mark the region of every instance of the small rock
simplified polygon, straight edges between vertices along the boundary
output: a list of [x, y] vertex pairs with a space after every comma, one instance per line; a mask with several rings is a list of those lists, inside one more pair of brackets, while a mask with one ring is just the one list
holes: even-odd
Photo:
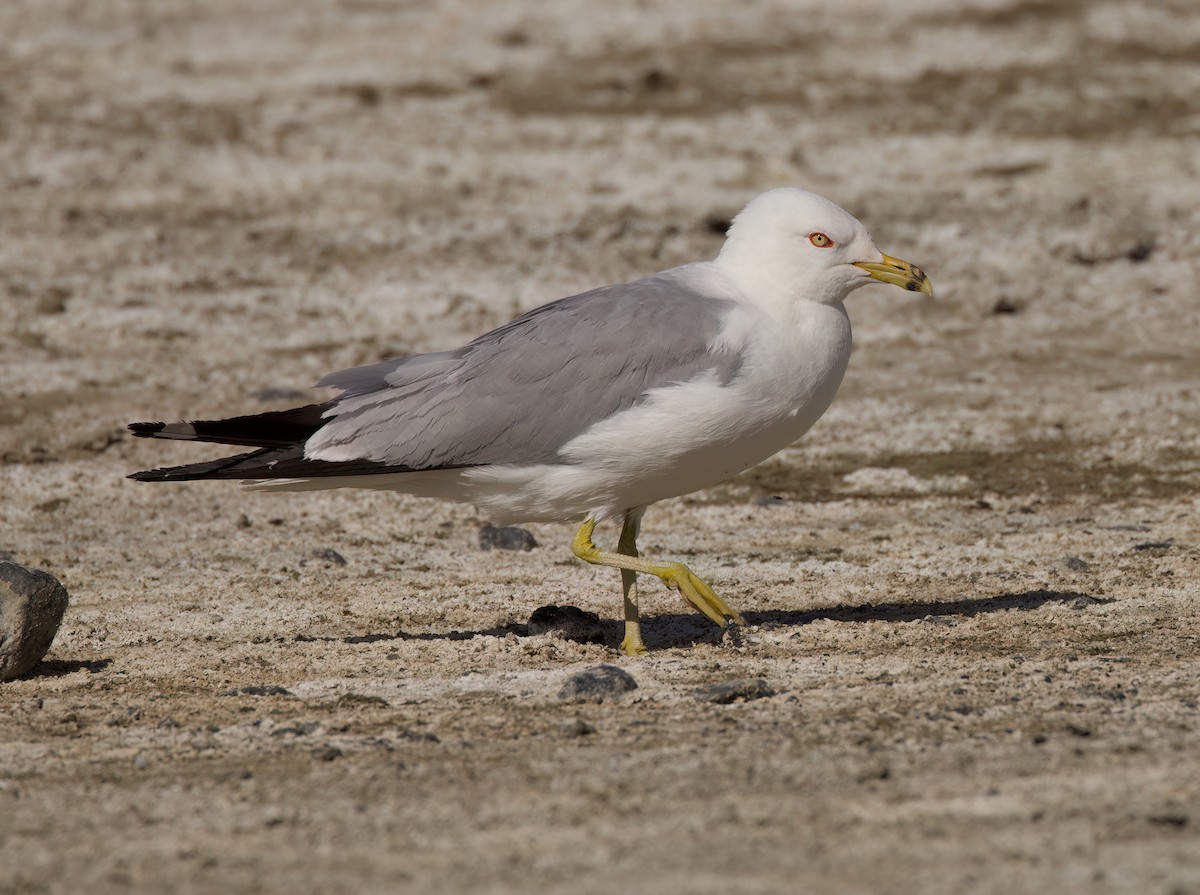
[[481, 550], [494, 550], [530, 551], [538, 546], [534, 536], [527, 530], [514, 526], [497, 527], [490, 525], [485, 525], [479, 531], [479, 544]]
[[527, 625], [528, 634], [532, 636], [547, 634], [568, 640], [584, 643], [603, 643], [604, 635], [599, 616], [595, 613], [572, 606], [548, 605], [535, 609], [530, 618]]
[[283, 687], [275, 685], [251, 685], [231, 689], [219, 694], [225, 696], [294, 696], [291, 692]]
[[784, 505], [788, 502], [786, 498], [778, 495], [767, 495], [757, 498], [754, 502], [755, 506], [772, 507], [776, 507]]
[[1126, 257], [1131, 261], [1135, 263], [1140, 263], [1145, 261], [1149, 258], [1156, 248], [1156, 244], [1154, 238], [1140, 240], [1126, 252]]
[[68, 593], [59, 581], [47, 572], [27, 568], [13, 562], [0, 561], [0, 681], [10, 680], [29, 673], [47, 653], [58, 630], [69, 601]]
[[1001, 298], [993, 305], [992, 312], [993, 315], [1012, 315], [1018, 313], [1019, 307], [1007, 298]]
[[335, 760], [343, 755], [343, 751], [334, 746], [317, 747], [311, 751], [312, 756], [316, 761], [329, 762]]
[[595, 726], [581, 718], [576, 718], [571, 721], [565, 722], [561, 725], [561, 730], [564, 736], [576, 738], [594, 734], [598, 731]]
[[143, 753], [138, 753], [134, 758], [132, 762], [135, 769], [140, 770], [144, 770], [148, 768], [150, 764], [149, 758]]
[[728, 704], [738, 701], [747, 702], [775, 695], [775, 691], [762, 679], [738, 679], [708, 685], [697, 689], [694, 694], [698, 700], [718, 704]]
[[564, 700], [603, 702], [605, 698], [615, 697], [637, 688], [637, 683], [631, 675], [619, 667], [608, 664], [602, 664], [570, 676], [558, 694], [558, 698]]
[[1090, 564], [1081, 558], [1074, 556], [1069, 556], [1064, 559], [1064, 564], [1066, 568], [1072, 571], [1076, 571], [1085, 572], [1090, 570]]
[[348, 562], [342, 555], [332, 548], [322, 548], [314, 551], [310, 554], [312, 558], [328, 563], [339, 566], [347, 566]]

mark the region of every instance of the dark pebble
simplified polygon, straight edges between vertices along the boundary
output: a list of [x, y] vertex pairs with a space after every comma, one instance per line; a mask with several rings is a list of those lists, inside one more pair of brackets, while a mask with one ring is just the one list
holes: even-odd
[[622, 669], [614, 665], [602, 664], [578, 673], [568, 678], [558, 695], [558, 699], [601, 702], [606, 698], [616, 697], [637, 688], [637, 684], [633, 677]]
[[696, 698], [701, 701], [719, 704], [728, 704], [738, 701], [747, 702], [775, 695], [775, 691], [762, 679], [739, 679], [709, 685], [699, 688], [695, 692]]
[[1081, 558], [1073, 556], [1068, 556], [1064, 561], [1065, 567], [1072, 571], [1078, 571], [1085, 572], [1090, 570], [1090, 564]]
[[325, 747], [319, 747], [312, 750], [312, 756], [316, 761], [329, 762], [335, 760], [343, 755], [343, 751], [330, 745]]
[[1173, 539], [1157, 542], [1145, 542], [1134, 545], [1133, 550], [1138, 551], [1150, 551], [1167, 550], [1173, 546]]
[[1019, 312], [1019, 307], [1009, 300], [1005, 298], [1000, 298], [994, 305], [992, 309], [992, 314], [997, 315], [1013, 315]]
[[294, 696], [291, 692], [284, 687], [273, 685], [251, 685], [231, 689], [224, 692], [220, 695], [227, 696]]
[[527, 530], [513, 526], [497, 527], [490, 525], [486, 525], [479, 530], [479, 545], [482, 550], [498, 550], [529, 551], [538, 546], [534, 536]]
[[564, 639], [584, 643], [604, 643], [604, 634], [600, 619], [596, 613], [585, 611], [573, 606], [548, 605], [536, 608], [528, 620], [527, 629], [529, 635], [549, 634]]
[[59, 581], [44, 571], [27, 568], [13, 562], [0, 561], [0, 681], [15, 679], [31, 672], [47, 653], [58, 631], [69, 601], [68, 593]]
[[342, 555], [332, 548], [317, 549], [310, 554], [312, 558], [328, 563], [339, 566], [345, 566], [349, 563]]
[[1129, 260], [1135, 263], [1140, 263], [1146, 261], [1154, 251], [1156, 247], [1154, 239], [1144, 239], [1135, 244], [1126, 254]]

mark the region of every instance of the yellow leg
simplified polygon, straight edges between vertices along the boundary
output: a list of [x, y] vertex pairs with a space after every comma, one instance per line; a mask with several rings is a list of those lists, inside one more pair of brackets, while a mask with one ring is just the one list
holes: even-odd
[[[637, 582], [637, 570], [622, 568], [620, 572], [622, 581], [624, 614], [624, 635], [620, 649], [627, 655], [634, 656], [643, 654], [647, 651], [641, 637], [639, 614]], [[636, 540], [644, 507], [626, 512], [616, 552], [622, 556], [638, 558]]]
[[[729, 623], [744, 624], [742, 616], [730, 607], [701, 579], [679, 562], [657, 563], [638, 558], [636, 550], [637, 521], [630, 527], [628, 513], [621, 537], [622, 546], [627, 548], [628, 552], [620, 551], [616, 553], [598, 550], [592, 539], [596, 522], [590, 516], [581, 526], [572, 542], [572, 551], [585, 562], [621, 569], [623, 583], [630, 581], [640, 572], [653, 575], [661, 579], [667, 586], [677, 590], [691, 605], [719, 626], [726, 627]], [[633, 600], [629, 601], [630, 587], [626, 585], [626, 638], [630, 639], [630, 622], [634, 624], [634, 638], [630, 645], [635, 649], [640, 643], [640, 632], [637, 626], [636, 582], [633, 582]]]

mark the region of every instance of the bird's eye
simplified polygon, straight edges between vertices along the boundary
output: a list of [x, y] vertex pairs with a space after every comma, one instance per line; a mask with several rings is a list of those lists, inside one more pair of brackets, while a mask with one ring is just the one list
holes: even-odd
[[833, 240], [826, 234], [819, 232], [812, 232], [808, 238], [812, 245], [819, 248], [827, 248], [835, 246]]

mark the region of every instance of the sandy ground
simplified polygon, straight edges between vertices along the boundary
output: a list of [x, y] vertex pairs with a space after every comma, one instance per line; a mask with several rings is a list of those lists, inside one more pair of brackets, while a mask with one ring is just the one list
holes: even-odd
[[[36, 676], [0, 686], [0, 892], [93, 892], [1200, 892], [1200, 427], [1197, 287], [1200, 259], [1200, 14], [1190, 0], [1146, 4], [1028, 0], [802, 3], [175, 2], [7, 0], [0, 20], [0, 549], [60, 577], [73, 596], [60, 636]], [[643, 598], [650, 657], [620, 657], [618, 576], [574, 561], [567, 527], [531, 526], [541, 546], [530, 553], [480, 552], [473, 510], [377, 494], [250, 495], [222, 483], [147, 487], [123, 479], [131, 470], [206, 457], [204, 448], [127, 440], [123, 423], [288, 407], [322, 372], [412, 351], [451, 347], [543, 300], [715, 254], [721, 222], [759, 190], [790, 183], [825, 193], [865, 220], [884, 250], [923, 265], [939, 290], [935, 302], [878, 286], [851, 299], [857, 351], [835, 408], [800, 445], [729, 484], [651, 509], [643, 548], [687, 561], [744, 611], [750, 627], [733, 642], [656, 586]], [[546, 604], [572, 604], [603, 617], [603, 644], [528, 635], [530, 612]], [[596, 705], [558, 699], [567, 677], [605, 661], [630, 671], [639, 689]], [[761, 677], [775, 695], [724, 705], [697, 698], [704, 686]]]

